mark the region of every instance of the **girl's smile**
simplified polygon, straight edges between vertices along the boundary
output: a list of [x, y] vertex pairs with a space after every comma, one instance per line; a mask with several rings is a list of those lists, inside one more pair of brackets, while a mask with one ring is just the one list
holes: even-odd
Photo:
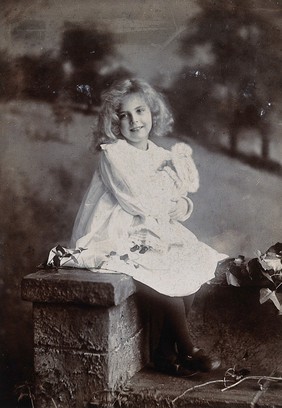
[[123, 100], [121, 104], [119, 113], [120, 125], [120, 131], [123, 137], [126, 139], [128, 143], [142, 150], [147, 150], [147, 144], [150, 132], [152, 128], [152, 117], [150, 109], [142, 95], [138, 93], [134, 93], [126, 96]]

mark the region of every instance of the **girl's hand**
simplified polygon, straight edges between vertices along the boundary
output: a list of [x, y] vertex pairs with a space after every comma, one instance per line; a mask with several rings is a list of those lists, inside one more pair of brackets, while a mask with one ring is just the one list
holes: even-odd
[[189, 210], [189, 204], [187, 200], [185, 198], [181, 197], [178, 201], [174, 201], [175, 203], [175, 204], [172, 209], [171, 211], [170, 209], [169, 215], [172, 220], [180, 220], [184, 219], [187, 214]]

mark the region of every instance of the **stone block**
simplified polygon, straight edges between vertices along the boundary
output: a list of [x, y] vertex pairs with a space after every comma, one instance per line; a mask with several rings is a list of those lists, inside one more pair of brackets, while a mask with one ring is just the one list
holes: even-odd
[[58, 408], [79, 408], [83, 407], [84, 402], [90, 401], [95, 390], [102, 389], [107, 386], [108, 354], [96, 354], [73, 350], [44, 348], [42, 347], [35, 347], [34, 354], [34, 362], [36, 377], [36, 407], [41, 408], [50, 408], [53, 400]]
[[141, 310], [141, 307], [138, 302], [137, 296], [133, 295], [128, 298], [126, 302], [124, 302], [117, 306], [109, 309], [109, 349], [111, 350], [116, 349], [126, 342], [137, 333], [139, 332], [141, 328], [148, 329], [148, 323], [147, 319], [146, 310]]
[[94, 399], [100, 398], [98, 394], [113, 390], [118, 386], [123, 383], [143, 367], [148, 360], [147, 348], [143, 347], [147, 340], [147, 334], [145, 330], [141, 329], [138, 333], [116, 349], [108, 353], [89, 353], [89, 352], [66, 349], [35, 347], [34, 356], [36, 379], [36, 403], [38, 408], [49, 408], [52, 404], [52, 398], [58, 408], [81, 408]]
[[22, 299], [33, 302], [56, 303], [67, 303], [86, 304], [100, 306], [111, 306], [120, 304], [132, 294], [136, 292], [136, 288], [132, 278], [122, 274], [99, 273], [98, 271], [92, 271], [81, 269], [47, 269], [25, 276], [22, 282]]
[[34, 326], [34, 341], [36, 346], [43, 346], [69, 348], [94, 352], [105, 352], [109, 350], [113, 350], [136, 334], [144, 324], [137, 302], [135, 295], [129, 297], [126, 301], [117, 306], [108, 308], [104, 307], [96, 307], [84, 305], [60, 304], [51, 304], [35, 303], [33, 312]]
[[63, 270], [41, 270], [24, 278], [22, 284], [22, 298], [33, 302], [34, 338], [34, 359], [36, 386], [36, 408], [49, 408], [54, 405], [58, 408], [82, 408], [94, 399], [104, 398], [105, 394], [109, 395], [144, 366], [149, 360], [148, 319], [145, 312], [138, 307], [138, 299], [134, 282], [131, 277], [120, 274], [106, 274], [77, 269]]
[[102, 307], [91, 307], [82, 305], [62, 304], [51, 304], [35, 303], [33, 312], [34, 328], [34, 342], [37, 347], [54, 347], [66, 349], [70, 348], [76, 350], [94, 352], [106, 352], [109, 347], [109, 309]]
[[109, 365], [109, 376], [108, 380], [109, 388], [113, 389], [119, 384], [123, 384], [137, 372], [141, 370], [149, 361], [148, 332], [147, 328], [141, 328], [135, 335], [129, 339], [114, 350], [109, 357], [111, 361]]

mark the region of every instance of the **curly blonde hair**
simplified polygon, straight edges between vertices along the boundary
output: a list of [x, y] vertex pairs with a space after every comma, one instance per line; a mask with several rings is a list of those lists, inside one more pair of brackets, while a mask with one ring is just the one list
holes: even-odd
[[98, 135], [95, 131], [95, 144], [97, 147], [102, 143], [106, 143], [113, 142], [122, 137], [120, 130], [120, 120], [118, 115], [121, 103], [125, 96], [136, 93], [141, 94], [144, 98], [151, 111], [153, 125], [149, 136], [163, 136], [167, 134], [171, 131], [173, 120], [172, 115], [163, 96], [142, 79], [132, 78], [115, 81], [111, 87], [102, 93], [102, 103], [98, 123]]

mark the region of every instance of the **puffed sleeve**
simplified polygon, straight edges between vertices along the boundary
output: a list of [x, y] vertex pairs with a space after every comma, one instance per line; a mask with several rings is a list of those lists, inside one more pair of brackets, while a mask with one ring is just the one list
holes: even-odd
[[171, 152], [172, 162], [175, 168], [177, 174], [181, 182], [180, 187], [182, 195], [192, 192], [196, 192], [199, 187], [199, 175], [196, 166], [192, 157], [192, 148], [188, 145], [184, 143], [177, 143], [172, 147]]
[[116, 198], [122, 208], [130, 214], [140, 216], [143, 218], [153, 217], [157, 219], [160, 215], [160, 209], [154, 197], [151, 197], [147, 194], [146, 185], [140, 186], [140, 180], [136, 171], [134, 171], [134, 162], [131, 163], [132, 158], [125, 155], [122, 148], [121, 150], [117, 143], [112, 145], [101, 145], [100, 168], [100, 172], [102, 180], [105, 185]]

